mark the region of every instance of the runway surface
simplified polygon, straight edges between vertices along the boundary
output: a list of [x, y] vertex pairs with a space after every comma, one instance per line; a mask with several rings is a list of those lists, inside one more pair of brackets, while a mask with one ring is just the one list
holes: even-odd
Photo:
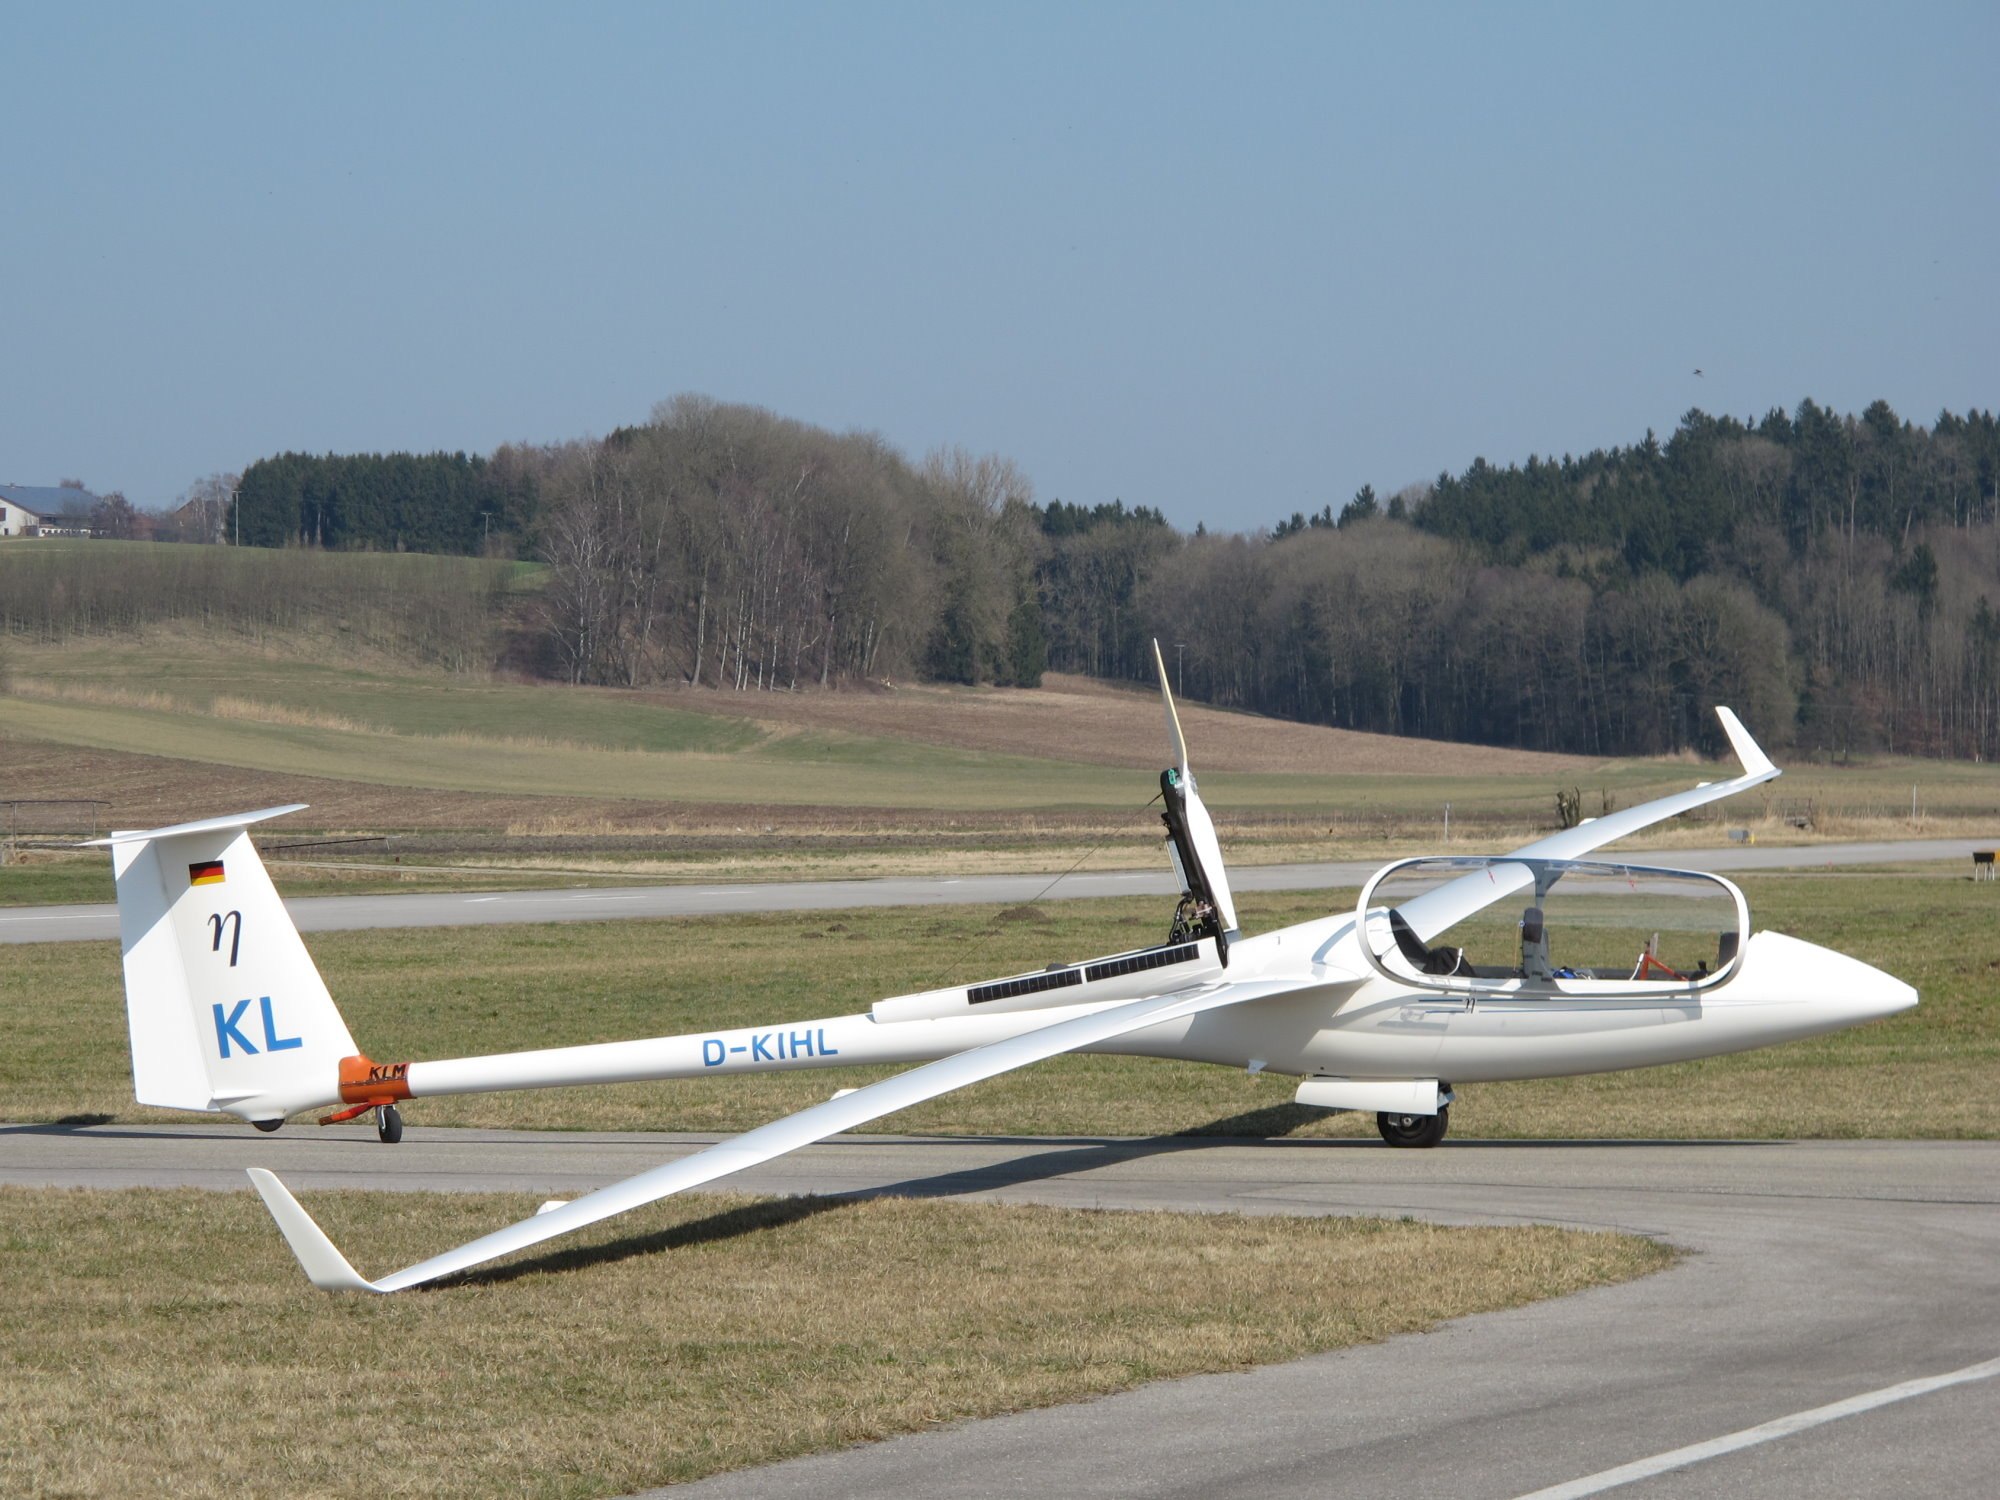
[[[977, 1422], [732, 1475], [671, 1492], [719, 1497], [860, 1496], [1453, 1496], [1455, 1500], [1602, 1493], [1605, 1473], [1648, 1460], [1663, 1471], [1614, 1490], [1619, 1496], [1818, 1500], [1827, 1495], [1987, 1495], [2000, 1468], [2000, 1379], [1980, 1368], [2000, 1356], [2000, 1142], [1450, 1142], [1434, 1152], [1400, 1152], [1358, 1141], [1016, 1140], [841, 1137], [723, 1183], [777, 1193], [898, 1191], [1088, 1206], [1278, 1213], [1381, 1213], [1464, 1223], [1542, 1221], [1655, 1234], [1690, 1252], [1676, 1269], [1634, 1283], [1450, 1324], [1433, 1333], [1230, 1375], [1164, 1382], [1103, 1400]], [[236, 1126], [0, 1127], [0, 1183], [244, 1187], [244, 1165], [272, 1166], [294, 1187], [513, 1189], [568, 1196], [705, 1145], [714, 1137], [430, 1131], [415, 1123], [403, 1145], [383, 1148], [358, 1126], [260, 1136]], [[1727, 1453], [1674, 1461], [1674, 1452], [1828, 1406], [1847, 1415]], [[1855, 1412], [1853, 1398], [1954, 1371], [1960, 1382]], [[385, 1270], [354, 1245], [364, 1274]]]
[[[286, 907], [302, 932], [671, 917], [713, 914], [952, 904], [1003, 903], [1134, 895], [1176, 896], [1180, 887], [1168, 870], [1077, 873], [1052, 884], [1054, 873], [962, 877], [702, 885], [661, 885], [607, 889], [302, 897], [287, 901]], [[1716, 872], [1952, 860], [1969, 863], [1972, 850], [1992, 846], [1993, 840], [1914, 840], [1787, 847], [1755, 845], [1629, 853], [1632, 860]], [[0, 908], [0, 943], [114, 939], [118, 936], [115, 906], [97, 904]], [[1232, 867], [1229, 882], [1238, 892], [1353, 888], [1379, 868], [1383, 860]]]

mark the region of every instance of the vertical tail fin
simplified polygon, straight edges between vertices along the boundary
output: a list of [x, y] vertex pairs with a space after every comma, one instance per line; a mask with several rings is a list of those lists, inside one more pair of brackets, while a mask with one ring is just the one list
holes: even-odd
[[298, 804], [145, 831], [116, 833], [94, 843], [112, 849], [136, 1098], [142, 1103], [193, 1110], [224, 1110], [249, 1120], [266, 1121], [338, 1100], [340, 1063], [357, 1049], [250, 839], [248, 825], [296, 810]]

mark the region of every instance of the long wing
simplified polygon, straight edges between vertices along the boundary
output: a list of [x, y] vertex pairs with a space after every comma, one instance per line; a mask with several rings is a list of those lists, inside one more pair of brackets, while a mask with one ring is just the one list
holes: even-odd
[[694, 1155], [667, 1163], [372, 1282], [359, 1275], [275, 1175], [259, 1167], [247, 1171], [312, 1283], [325, 1290], [391, 1292], [432, 1281], [747, 1168], [829, 1136], [978, 1081], [1152, 1025], [1324, 984], [1325, 978], [1216, 982], [1113, 1006], [915, 1068], [750, 1131]]
[[[1725, 782], [1711, 783], [1600, 817], [1511, 851], [1524, 858], [1575, 859], [1665, 819], [1738, 794], [1781, 775], [1729, 707], [1718, 707], [1716, 711], [1744, 773]], [[1426, 942], [1488, 905], [1533, 883], [1533, 874], [1526, 866], [1497, 863], [1484, 870], [1447, 883], [1403, 903], [1398, 909], [1419, 937]]]

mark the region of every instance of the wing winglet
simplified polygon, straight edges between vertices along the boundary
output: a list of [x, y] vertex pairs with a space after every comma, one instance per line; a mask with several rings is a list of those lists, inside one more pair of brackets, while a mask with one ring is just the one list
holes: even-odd
[[[1781, 774], [1729, 709], [1720, 707], [1716, 711], [1743, 767], [1743, 774], [1725, 781], [1709, 783], [1611, 813], [1544, 837], [1510, 852], [1515, 856], [1549, 860], [1574, 860], [1671, 817], [1740, 794]], [[1398, 908], [1411, 929], [1427, 943], [1459, 921], [1528, 883], [1531, 877], [1526, 865], [1513, 865], [1513, 875], [1500, 875], [1501, 866], [1453, 880], [1402, 903]]]
[[1776, 773], [1776, 768], [1733, 711], [1729, 707], [1718, 706], [1715, 711], [1746, 776], [1761, 777]]
[[358, 1291], [378, 1293], [384, 1289], [362, 1278], [273, 1172], [262, 1168], [250, 1168], [246, 1171], [291, 1249], [314, 1286], [326, 1291]]
[[1319, 976], [1204, 984], [1096, 1010], [911, 1069], [564, 1203], [370, 1283], [358, 1275], [272, 1173], [254, 1168], [249, 1173], [310, 1280], [321, 1289], [392, 1293], [467, 1269], [736, 1172], [895, 1111], [1044, 1058], [1088, 1047], [1154, 1024], [1341, 981]]

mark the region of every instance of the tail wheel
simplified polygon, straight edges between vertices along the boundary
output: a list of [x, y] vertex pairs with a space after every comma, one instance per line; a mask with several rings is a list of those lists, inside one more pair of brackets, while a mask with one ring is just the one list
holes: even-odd
[[394, 1144], [400, 1141], [403, 1135], [403, 1121], [399, 1111], [394, 1104], [385, 1104], [377, 1107], [375, 1111], [378, 1137], [385, 1144]]
[[1444, 1138], [1448, 1129], [1448, 1105], [1440, 1104], [1436, 1116], [1401, 1113], [1377, 1113], [1378, 1131], [1389, 1146], [1402, 1148], [1427, 1148], [1437, 1146]]

